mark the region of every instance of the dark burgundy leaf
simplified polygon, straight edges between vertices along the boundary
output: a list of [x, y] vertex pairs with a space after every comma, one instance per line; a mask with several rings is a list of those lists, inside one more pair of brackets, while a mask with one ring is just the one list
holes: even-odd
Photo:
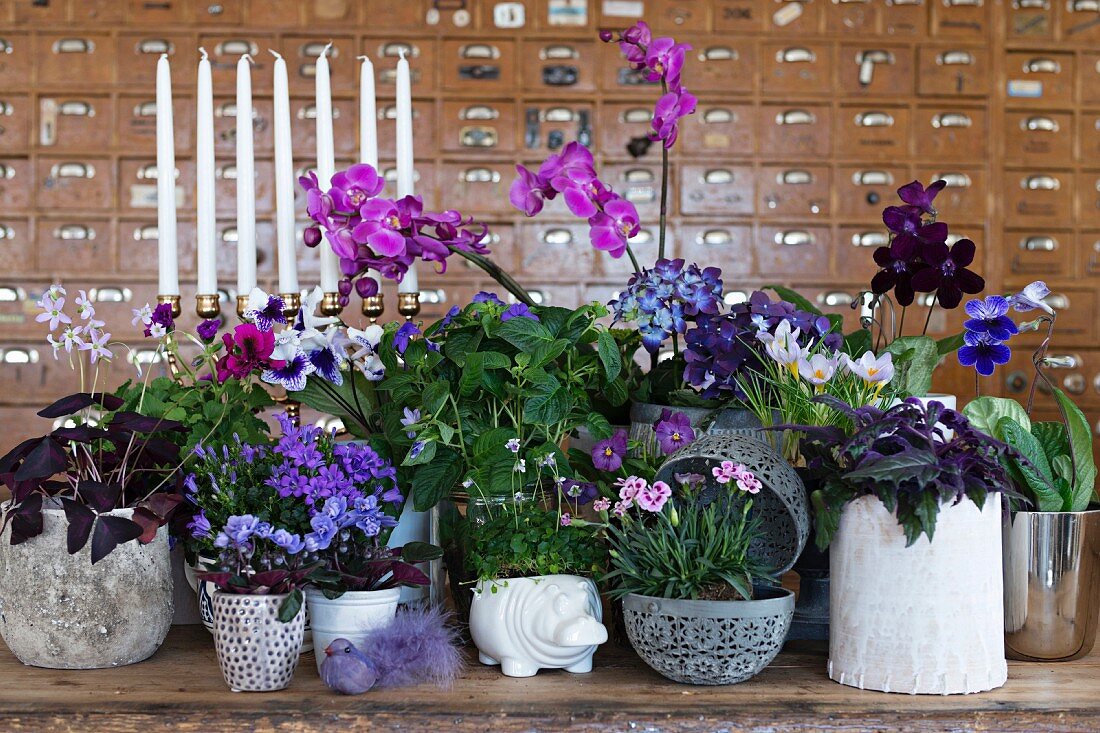
[[113, 395], [102, 393], [77, 393], [61, 398], [37, 413], [40, 417], [51, 418], [65, 417], [91, 406], [100, 406], [109, 411], [117, 410], [124, 404], [124, 400]]
[[152, 495], [144, 502], [142, 506], [162, 520], [162, 524], [170, 520], [172, 515], [178, 507], [183, 501], [183, 496], [176, 494], [157, 493]]
[[42, 438], [30, 438], [23, 441], [11, 450], [2, 458], [0, 458], [0, 474], [9, 473], [13, 472], [18, 464], [37, 444]]
[[96, 512], [87, 506], [69, 498], [61, 498], [68, 523], [67, 534], [67, 547], [69, 554], [76, 554], [85, 546], [91, 533], [96, 517]]
[[111, 425], [122, 427], [141, 433], [150, 433], [175, 430], [182, 428], [182, 423], [174, 420], [146, 416], [135, 412], [128, 411], [116, 413], [111, 420]]
[[174, 465], [179, 462], [179, 446], [171, 441], [161, 438], [146, 438], [142, 447], [140, 460], [143, 464], [153, 466], [170, 464]]
[[48, 478], [66, 469], [68, 465], [68, 458], [64, 449], [60, 444], [48, 437], [40, 438], [38, 444], [26, 457], [14, 475], [16, 481], [40, 478]]
[[80, 480], [77, 485], [77, 492], [84, 502], [98, 512], [109, 512], [117, 506], [122, 490], [121, 484], [111, 483], [106, 483], [90, 480]]
[[154, 540], [159, 529], [164, 523], [160, 517], [145, 507], [139, 507], [134, 510], [132, 520], [142, 528], [142, 533], [138, 540], [142, 544], [148, 544]]
[[395, 585], [428, 585], [430, 581], [429, 577], [415, 566], [399, 561], [394, 561], [391, 567], [393, 575], [393, 580]]
[[129, 519], [117, 516], [101, 515], [96, 522], [92, 537], [91, 552], [92, 565], [104, 558], [120, 544], [137, 539], [142, 533], [142, 527]]
[[86, 425], [57, 428], [52, 432], [52, 436], [61, 440], [82, 443], [89, 443], [99, 439], [106, 438], [109, 434], [107, 430]]
[[9, 515], [11, 523], [11, 545], [17, 545], [41, 534], [43, 530], [42, 505], [42, 494], [34, 493], [25, 498]]

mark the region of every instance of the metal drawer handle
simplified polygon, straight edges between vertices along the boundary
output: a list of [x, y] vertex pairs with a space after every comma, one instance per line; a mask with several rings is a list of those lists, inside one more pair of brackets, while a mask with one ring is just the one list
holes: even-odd
[[459, 112], [459, 119], [466, 120], [494, 120], [500, 118], [500, 112], [496, 109], [488, 105], [474, 105], [462, 108]]
[[541, 290], [529, 290], [529, 294], [536, 305], [548, 305], [551, 300], [551, 295]]
[[10, 103], [6, 101], [0, 100], [0, 115], [7, 116], [12, 116], [14, 113], [14, 106]]
[[855, 117], [855, 122], [857, 126], [866, 127], [889, 127], [894, 125], [894, 117], [888, 113], [880, 111], [872, 111], [857, 114]]
[[156, 101], [147, 101], [136, 104], [133, 109], [133, 117], [155, 117], [156, 113]]
[[648, 229], [640, 229], [639, 232], [628, 240], [630, 244], [645, 245], [651, 244], [655, 238], [653, 232]]
[[56, 178], [85, 178], [90, 179], [95, 177], [95, 169], [93, 165], [87, 163], [73, 162], [58, 163], [51, 167], [51, 177]]
[[802, 109], [795, 109], [782, 112], [776, 115], [775, 121], [777, 125], [796, 125], [815, 124], [816, 118], [812, 112]]
[[145, 348], [132, 351], [130, 358], [131, 362], [146, 366], [151, 364], [160, 363], [163, 358], [160, 349], [152, 349]]
[[623, 197], [630, 202], [636, 204], [647, 204], [655, 202], [657, 198], [657, 191], [651, 186], [634, 186], [626, 190]]
[[10, 225], [6, 224], [0, 223], [0, 240], [10, 240], [14, 239], [15, 235], [14, 229]]
[[893, 185], [894, 178], [891, 172], [880, 170], [866, 170], [853, 172], [852, 179], [854, 185], [872, 186]]
[[459, 142], [462, 147], [481, 148], [489, 148], [496, 147], [499, 142], [498, 134], [497, 130], [491, 127], [481, 126], [466, 126], [459, 129]]
[[501, 55], [500, 49], [495, 45], [484, 43], [473, 43], [464, 45], [459, 48], [459, 57], [465, 59], [498, 59]]
[[227, 227], [221, 231], [221, 240], [225, 243], [237, 243], [239, 238], [237, 228], [235, 227]]
[[1021, 187], [1027, 190], [1045, 190], [1050, 191], [1059, 190], [1061, 186], [1060, 181], [1057, 177], [1049, 175], [1032, 175], [1024, 177], [1021, 181]]
[[774, 237], [775, 244], [786, 246], [808, 246], [814, 244], [815, 239], [812, 233], [804, 230], [788, 230], [777, 232]]
[[16, 302], [26, 300], [26, 292], [23, 288], [16, 286], [0, 286], [0, 302]]
[[432, 304], [441, 304], [447, 302], [447, 295], [445, 290], [441, 288], [434, 288], [436, 289], [420, 290], [420, 300], [425, 303]]
[[737, 50], [727, 46], [711, 46], [700, 52], [699, 56], [699, 60], [704, 63], [708, 61], [735, 61], [739, 59], [739, 54]]
[[[397, 114], [397, 110], [396, 105], [386, 105], [379, 110], [378, 117], [381, 120], [396, 120]], [[412, 112], [413, 119], [419, 119], [420, 115], [419, 110], [414, 108]], [[314, 119], [316, 113], [314, 109]]]
[[254, 56], [258, 54], [259, 48], [256, 43], [246, 39], [228, 39], [218, 44], [215, 48], [215, 54], [219, 56], [227, 55], [230, 56], [239, 56], [247, 53]]
[[778, 173], [776, 177], [777, 183], [781, 185], [807, 185], [813, 183], [814, 177], [810, 171], [802, 169], [790, 169]]
[[579, 116], [578, 112], [566, 107], [551, 107], [540, 113], [540, 117], [541, 121], [558, 123], [565, 122], [573, 122], [578, 120]]
[[132, 299], [132, 291], [126, 287], [121, 287], [107, 286], [105, 287], [94, 288], [89, 291], [90, 298], [95, 302], [116, 303], [130, 302]]
[[216, 178], [224, 180], [236, 180], [238, 172], [235, 164], [225, 164], [227, 165], [220, 166], [216, 168]]
[[964, 113], [955, 112], [943, 113], [934, 115], [931, 123], [934, 128], [968, 128], [972, 126], [972, 120], [970, 116]]
[[886, 4], [889, 6], [919, 6], [923, 4], [923, 0], [887, 0]]
[[9, 347], [4, 349], [0, 349], [0, 360], [5, 364], [16, 365], [37, 363], [39, 355], [36, 349], [20, 347]]
[[971, 177], [966, 173], [952, 172], [946, 172], [935, 175], [933, 180], [942, 180], [946, 182], [948, 188], [970, 188], [972, 185]]
[[644, 168], [633, 168], [625, 171], [623, 175], [623, 180], [628, 183], [634, 184], [643, 183], [653, 183], [655, 180], [655, 174], [652, 170]]
[[944, 0], [944, 5], [947, 7], [982, 7], [983, 3], [983, 0]]
[[1026, 73], [1061, 73], [1061, 65], [1056, 59], [1045, 58], [1035, 58], [1028, 60], [1024, 65], [1022, 70]]
[[1069, 297], [1063, 294], [1051, 294], [1046, 298], [1046, 302], [1053, 308], [1056, 310], [1064, 310], [1070, 307], [1070, 301]]
[[620, 116], [620, 121], [627, 123], [643, 123], [647, 124], [651, 122], [652, 118], [652, 111], [647, 108], [632, 108], [624, 110]]
[[[156, 180], [158, 177], [158, 172], [156, 163], [150, 163], [139, 167], [136, 173], [136, 177], [140, 180]], [[179, 180], [180, 176], [180, 171], [178, 167], [174, 167], [174, 180]]]
[[157, 55], [174, 53], [174, 44], [170, 41], [166, 39], [143, 39], [136, 44], [136, 52], [140, 54]]
[[1020, 122], [1020, 128], [1029, 131], [1058, 132], [1060, 128], [1059, 123], [1051, 117], [1030, 117]]
[[725, 108], [712, 108], [705, 111], [702, 118], [704, 124], [727, 124], [735, 121], [735, 115], [732, 110]]
[[316, 63], [312, 61], [307, 61], [299, 65], [299, 75], [304, 78], [308, 79], [312, 79], [316, 78]]
[[[216, 116], [230, 118], [237, 118], [237, 106], [235, 102], [224, 102], [216, 108], [215, 112]], [[255, 119], [259, 116], [258, 110], [254, 107], [252, 109], [252, 118]]]
[[973, 54], [968, 51], [962, 50], [946, 51], [937, 55], [937, 64], [946, 66], [961, 65], [972, 65], [976, 62]]
[[734, 239], [730, 231], [726, 229], [708, 229], [697, 235], [696, 242], [701, 245], [714, 246], [721, 246], [730, 244]]
[[876, 247], [887, 246], [889, 239], [884, 232], [870, 231], [868, 232], [857, 233], [852, 235], [852, 245], [856, 247]]
[[868, 4], [871, 0], [833, 0], [833, 4]]
[[777, 62], [782, 63], [811, 63], [816, 61], [816, 54], [808, 48], [804, 47], [790, 47], [777, 52], [776, 57]]
[[380, 57], [393, 58], [399, 58], [402, 51], [407, 58], [414, 58], [420, 56], [420, 49], [417, 45], [406, 42], [386, 42], [379, 46], [378, 54]]
[[568, 245], [573, 243], [573, 235], [570, 229], [563, 228], [554, 228], [543, 231], [540, 237], [543, 242], [547, 244], [558, 245]]
[[143, 225], [135, 229], [133, 235], [134, 240], [141, 242], [159, 240], [159, 233], [157, 225]]
[[1096, 0], [1072, 0], [1068, 3], [1070, 12], [1082, 12], [1095, 13], [1100, 12], [1100, 3]]
[[91, 39], [77, 38], [64, 38], [55, 41], [52, 47], [53, 53], [58, 54], [80, 53], [87, 54], [95, 53], [95, 44]]
[[1048, 0], [1013, 0], [1013, 9], [1039, 9], [1048, 10], [1050, 6]]
[[16, 173], [14, 166], [0, 162], [0, 179], [12, 179], [15, 177]]
[[818, 302], [823, 305], [829, 307], [837, 307], [851, 304], [855, 297], [850, 294], [842, 291], [832, 291], [823, 293], [818, 296]]
[[579, 59], [580, 55], [576, 48], [570, 45], [564, 44], [554, 44], [540, 49], [539, 56], [541, 60], [558, 60]]
[[[855, 62], [858, 64], [869, 62], [876, 64], [884, 64], [894, 65], [896, 62], [896, 58], [893, 52], [886, 50], [874, 49], [868, 50], [858, 51], [855, 56]], [[869, 0], [834, 0], [834, 2], [869, 2]]]
[[74, 100], [70, 100], [62, 103], [58, 106], [58, 114], [68, 116], [74, 116], [95, 117], [95, 110], [91, 103], [86, 101]]
[[460, 180], [467, 183], [499, 183], [501, 179], [501, 175], [499, 171], [494, 170], [484, 167], [477, 167], [475, 168], [466, 168], [460, 175]]
[[13, 53], [14, 50], [12, 44], [6, 39], [0, 38], [0, 53], [9, 54]]
[[65, 224], [54, 229], [54, 237], [63, 241], [90, 241], [96, 239], [96, 233], [94, 229], [86, 225], [78, 224]]
[[730, 291], [727, 291], [723, 297], [723, 302], [729, 306], [741, 304], [747, 302], [749, 298], [749, 293], [742, 290], [734, 290]]
[[316, 58], [327, 51], [328, 58], [336, 58], [340, 55], [337, 47], [321, 41], [311, 41], [301, 45], [299, 49], [299, 55], [303, 58]]
[[1022, 250], [1029, 251], [1039, 251], [1052, 252], [1059, 248], [1058, 242], [1053, 236], [1029, 236], [1021, 239], [1019, 245]]
[[704, 172], [702, 178], [702, 182], [708, 185], [719, 185], [732, 183], [734, 176], [732, 172], [728, 169], [711, 169]]

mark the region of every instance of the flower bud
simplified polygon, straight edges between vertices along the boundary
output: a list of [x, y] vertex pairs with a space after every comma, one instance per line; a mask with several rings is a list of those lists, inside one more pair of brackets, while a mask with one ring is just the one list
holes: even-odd
[[304, 242], [307, 247], [313, 248], [320, 244], [322, 237], [319, 227], [313, 226], [305, 228], [303, 235]]
[[675, 507], [676, 506], [672, 506], [670, 513], [670, 522], [673, 527], [678, 527], [679, 522], [679, 518], [678, 513]]
[[353, 289], [353, 285], [350, 279], [345, 278], [339, 281], [337, 290], [340, 296], [349, 296]]
[[612, 40], [613, 36], [612, 32], [608, 30], [601, 30], [599, 33], [599, 37], [601, 41], [605, 42], [609, 42]]
[[372, 277], [360, 277], [355, 283], [355, 287], [356, 291], [360, 297], [365, 298], [371, 297], [378, 294], [379, 289], [378, 284]]

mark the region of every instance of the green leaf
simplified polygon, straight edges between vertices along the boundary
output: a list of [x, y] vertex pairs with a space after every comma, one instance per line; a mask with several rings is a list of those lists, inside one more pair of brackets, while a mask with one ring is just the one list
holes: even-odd
[[597, 341], [598, 354], [604, 369], [605, 376], [608, 381], [615, 380], [620, 374], [622, 370], [622, 357], [617, 344], [610, 332], [602, 330], [598, 333]]
[[442, 549], [434, 545], [423, 542], [415, 541], [404, 544], [401, 549], [401, 560], [405, 562], [414, 564], [431, 561], [441, 558], [443, 553]]
[[563, 389], [558, 388], [548, 392], [538, 392], [526, 400], [524, 407], [523, 418], [527, 422], [543, 425], [553, 425], [565, 419], [569, 409], [568, 393]]
[[501, 325], [497, 335], [521, 351], [532, 352], [541, 344], [549, 343], [554, 340], [548, 329], [540, 323], [527, 318], [511, 318]]
[[957, 334], [945, 337], [936, 341], [937, 351], [941, 358], [958, 351], [964, 344], [964, 333]]
[[621, 376], [611, 381], [603, 388], [604, 395], [612, 406], [617, 407], [626, 403], [630, 398], [630, 394], [625, 380]]
[[[356, 368], [343, 373], [343, 383], [339, 386], [329, 383], [320, 376], [312, 375], [308, 378], [304, 389], [293, 394], [298, 401], [322, 413], [340, 418], [348, 430], [356, 434], [366, 433], [370, 416], [377, 407], [378, 400], [374, 383], [368, 381]], [[357, 426], [362, 430], [356, 433]]]
[[938, 364], [940, 357], [934, 340], [926, 336], [903, 336], [897, 338], [886, 347], [885, 351], [894, 355], [895, 377], [892, 383], [906, 395], [921, 396], [927, 395], [931, 388], [933, 372]]
[[464, 366], [468, 355], [476, 352], [484, 336], [480, 329], [462, 329], [448, 333], [443, 343], [443, 353], [449, 359], [460, 366]]
[[1097, 472], [1093, 451], [1091, 426], [1088, 420], [1080, 409], [1062, 390], [1055, 388], [1054, 395], [1067, 425], [1073, 466], [1072, 502], [1069, 511], [1084, 511], [1093, 497]]
[[[920, 523], [930, 542], [932, 541], [937, 517], [939, 510], [939, 500], [936, 492], [930, 491], [925, 491], [921, 496], [920, 502], [915, 506], [915, 513]], [[913, 544], [912, 540], [908, 544]]]
[[762, 289], [774, 291], [781, 299], [790, 303], [800, 310], [806, 311], [818, 316], [824, 315], [820, 309], [809, 300], [794, 290], [789, 288], [777, 285], [765, 285]]
[[848, 334], [844, 337], [843, 352], [850, 356], [857, 357], [873, 349], [871, 330], [862, 328]]
[[403, 466], [414, 466], [427, 464], [431, 462], [435, 456], [438, 449], [438, 443], [433, 440], [429, 440], [425, 444], [421, 451], [413, 457], [411, 450], [402, 463]]
[[1031, 432], [1040, 444], [1048, 460], [1053, 461], [1056, 456], [1070, 453], [1069, 439], [1064, 423], [1050, 421], [1032, 422]]
[[999, 440], [1003, 439], [998, 430], [998, 424], [1002, 417], [1009, 417], [1026, 431], [1031, 433], [1031, 421], [1023, 407], [1016, 401], [1012, 399], [986, 396], [977, 398], [966, 405], [963, 412], [974, 428]]
[[1013, 460], [1009, 462], [1009, 473], [1016, 482], [1027, 488], [1040, 511], [1057, 511], [1061, 509], [1062, 501], [1055, 487], [1051, 465], [1038, 440], [1010, 417], [1004, 416], [998, 421], [997, 430], [1002, 436], [1002, 440], [1016, 449], [1026, 458], [1027, 462]]
[[287, 623], [292, 622], [301, 610], [303, 601], [303, 596], [300, 589], [295, 589], [288, 594], [279, 607], [278, 618], [280, 622]]
[[434, 460], [430, 463], [417, 467], [412, 479], [411, 488], [414, 509], [418, 511], [428, 511], [449, 494], [462, 478], [462, 465], [461, 456], [451, 449], [444, 447], [439, 449]]
[[482, 385], [484, 374], [484, 359], [481, 353], [475, 352], [465, 355], [465, 365], [464, 365], [459, 384], [460, 395], [465, 398], [472, 397]]
[[541, 343], [532, 350], [531, 357], [530, 366], [535, 367], [541, 367], [546, 365], [553, 361], [565, 351], [570, 346], [569, 342], [562, 339], [557, 339], [549, 343]]
[[439, 380], [428, 385], [424, 390], [422, 398], [422, 408], [425, 413], [435, 416], [440, 412], [447, 400], [450, 393], [450, 385], [447, 381]]
[[599, 440], [609, 439], [612, 436], [614, 431], [608, 419], [603, 415], [597, 412], [590, 412], [586, 419], [586, 426], [594, 439]]

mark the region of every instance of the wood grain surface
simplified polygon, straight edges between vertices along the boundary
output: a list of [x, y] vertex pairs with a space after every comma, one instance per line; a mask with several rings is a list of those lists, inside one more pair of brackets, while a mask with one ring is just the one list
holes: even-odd
[[5, 648], [0, 655], [0, 730], [31, 733], [78, 732], [147, 733], [168, 730], [219, 733], [234, 731], [500, 731], [506, 733], [561, 730], [684, 733], [689, 731], [834, 732], [899, 730], [924, 732], [957, 731], [1097, 731], [1100, 727], [1100, 654], [1066, 664], [1010, 663], [1009, 682], [999, 690], [972, 696], [920, 697], [860, 691], [831, 682], [825, 674], [825, 646], [813, 643], [792, 643], [763, 674], [741, 685], [713, 688], [685, 686], [668, 682], [644, 665], [630, 650], [606, 644], [597, 655], [594, 673], [577, 676], [549, 670], [529, 679], [506, 679], [495, 669], [475, 665], [449, 690], [425, 687], [373, 692], [353, 698], [331, 694], [318, 679], [311, 656], [304, 657], [288, 690], [266, 694], [231, 693], [221, 678], [210, 636], [200, 627], [174, 627], [162, 649], [149, 661], [120, 669], [77, 672], [23, 667]]

